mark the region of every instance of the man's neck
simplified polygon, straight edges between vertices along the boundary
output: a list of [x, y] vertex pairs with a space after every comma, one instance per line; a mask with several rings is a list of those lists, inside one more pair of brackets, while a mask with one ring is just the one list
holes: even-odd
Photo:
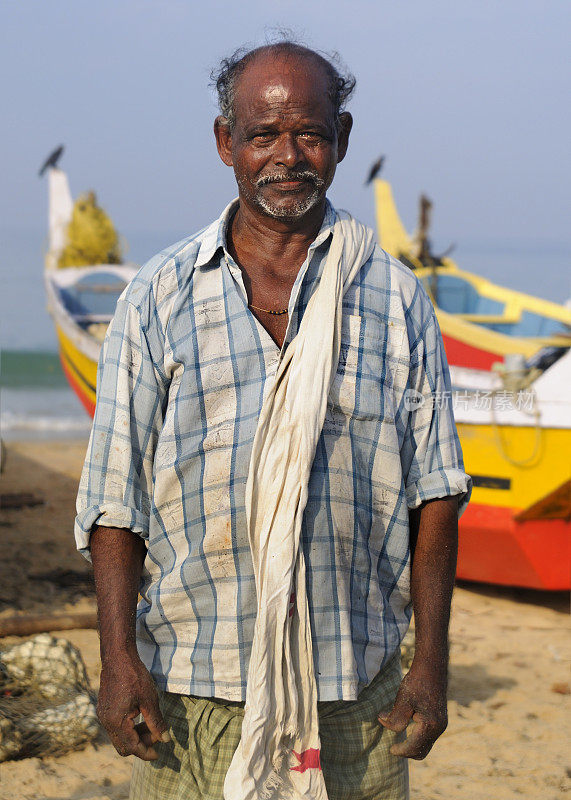
[[308, 249], [318, 234], [324, 219], [326, 204], [325, 199], [300, 220], [289, 221], [277, 219], [253, 212], [247, 205], [241, 202], [230, 226], [228, 238], [228, 246], [233, 256], [242, 268], [254, 273], [262, 272], [283, 279], [297, 274], [307, 255]]

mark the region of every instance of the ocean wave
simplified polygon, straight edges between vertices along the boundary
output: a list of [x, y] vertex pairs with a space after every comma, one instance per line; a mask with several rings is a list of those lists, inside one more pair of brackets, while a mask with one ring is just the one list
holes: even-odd
[[0, 417], [0, 428], [3, 432], [18, 431], [47, 431], [64, 432], [68, 431], [89, 432], [91, 425], [91, 420], [87, 418], [73, 417], [59, 417], [19, 414], [5, 410]]

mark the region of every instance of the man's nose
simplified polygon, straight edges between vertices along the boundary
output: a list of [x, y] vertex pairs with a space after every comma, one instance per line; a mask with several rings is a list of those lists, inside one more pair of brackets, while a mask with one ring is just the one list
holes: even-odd
[[302, 151], [299, 146], [295, 135], [289, 133], [280, 135], [276, 142], [276, 148], [274, 152], [274, 159], [276, 164], [289, 168], [297, 166], [304, 158]]

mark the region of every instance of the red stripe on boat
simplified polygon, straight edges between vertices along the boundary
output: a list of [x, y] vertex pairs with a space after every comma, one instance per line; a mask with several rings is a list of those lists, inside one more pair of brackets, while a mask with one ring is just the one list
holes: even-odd
[[547, 590], [569, 590], [571, 586], [571, 521], [564, 519], [540, 519], [517, 521], [514, 517], [520, 510], [481, 504], [470, 503], [459, 522], [459, 548], [457, 577], [464, 580]]
[[443, 338], [447, 357], [449, 364], [456, 366], [488, 371], [490, 371], [494, 362], [503, 362], [503, 355], [488, 351], [473, 345], [469, 345], [443, 333]]
[[60, 359], [63, 370], [70, 385], [91, 418], [93, 418], [95, 411], [95, 405], [85, 393], [79, 382], [69, 367], [64, 357], [60, 353]]

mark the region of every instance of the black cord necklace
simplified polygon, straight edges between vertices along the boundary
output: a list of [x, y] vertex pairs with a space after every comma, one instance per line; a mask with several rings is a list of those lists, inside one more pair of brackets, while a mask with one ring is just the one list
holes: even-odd
[[288, 313], [288, 308], [281, 310], [271, 310], [265, 309], [249, 304], [249, 308], [263, 312], [272, 315], [280, 316]]

